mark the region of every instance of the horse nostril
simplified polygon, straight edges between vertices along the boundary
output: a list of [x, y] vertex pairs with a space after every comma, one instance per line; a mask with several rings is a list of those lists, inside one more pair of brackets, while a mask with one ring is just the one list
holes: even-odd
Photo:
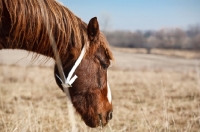
[[112, 117], [112, 110], [109, 114], [109, 118], [111, 121]]
[[109, 113], [108, 111], [107, 117], [107, 121], [112, 119], [112, 111], [110, 111]]

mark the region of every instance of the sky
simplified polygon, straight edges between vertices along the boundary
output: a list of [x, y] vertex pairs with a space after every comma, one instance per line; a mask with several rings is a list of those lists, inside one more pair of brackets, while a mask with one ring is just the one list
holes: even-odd
[[106, 29], [107, 30], [127, 30], [131, 31], [142, 30], [159, 30], [165, 28], [177, 28], [186, 29], [192, 25], [200, 24], [200, 0], [114, 0], [85, 0], [57, 0], [62, 3], [68, 8], [76, 15], [84, 21], [88, 23], [91, 18], [97, 16], [100, 26], [102, 30]]

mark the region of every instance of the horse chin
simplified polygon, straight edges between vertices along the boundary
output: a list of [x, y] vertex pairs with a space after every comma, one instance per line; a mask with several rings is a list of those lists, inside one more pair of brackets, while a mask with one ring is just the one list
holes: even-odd
[[95, 128], [99, 126], [99, 124], [97, 120], [93, 120], [83, 119], [83, 120], [87, 126], [92, 127], [90, 128]]
[[91, 116], [93, 117], [87, 117], [89, 116], [85, 117], [82, 118], [86, 125], [92, 128], [101, 127], [101, 128], [105, 126], [106, 126], [106, 125], [108, 122], [98, 115], [94, 116], [96, 117]]

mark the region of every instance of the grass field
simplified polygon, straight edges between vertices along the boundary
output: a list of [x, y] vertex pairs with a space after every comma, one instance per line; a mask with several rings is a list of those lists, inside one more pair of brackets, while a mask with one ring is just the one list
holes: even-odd
[[[131, 131], [142, 132], [150, 131], [153, 132], [200, 132], [200, 62], [197, 55], [194, 57], [186, 57], [191, 53], [179, 53], [179, 57], [165, 54], [161, 55], [149, 55], [142, 53], [137, 53], [130, 51], [132, 50], [127, 51], [123, 49], [113, 49], [116, 60], [115, 64], [109, 71], [109, 81], [111, 88], [113, 99], [113, 106], [114, 108], [113, 117], [108, 126], [101, 130], [100, 128], [92, 129], [87, 127], [77, 114], [76, 119], [78, 131], [92, 132], [94, 131], [133, 132]], [[53, 66], [40, 66], [31, 65], [25, 60], [18, 61], [20, 57], [16, 59], [13, 55], [0, 54], [1, 55], [0, 76], [0, 132], [65, 132], [71, 129], [67, 111], [66, 96], [58, 87], [55, 83], [53, 76]], [[23, 64], [28, 66], [22, 66]]]

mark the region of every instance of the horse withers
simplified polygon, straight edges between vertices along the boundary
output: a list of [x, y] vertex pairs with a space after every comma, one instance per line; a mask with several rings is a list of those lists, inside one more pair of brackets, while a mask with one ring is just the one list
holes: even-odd
[[[88, 25], [76, 16], [67, 8], [53, 0], [12, 0], [0, 0], [0, 49], [22, 49], [44, 55], [55, 59], [54, 53], [50, 44], [49, 32], [53, 35], [63, 67], [65, 75], [68, 75], [75, 63], [84, 47], [86, 48], [86, 52], [77, 68], [74, 72], [78, 77], [69, 89], [69, 90], [73, 105], [78, 113], [79, 113], [86, 124], [91, 127], [97, 127], [100, 125], [105, 126], [112, 117], [112, 112], [113, 112], [111, 92], [107, 80], [107, 71], [111, 60], [113, 60], [113, 56], [105, 36], [100, 31], [98, 22], [96, 17], [92, 18]], [[54, 69], [56, 82], [63, 91], [62, 83], [56, 75], [59, 75], [57, 64]], [[46, 26], [48, 22], [48, 28]]]

